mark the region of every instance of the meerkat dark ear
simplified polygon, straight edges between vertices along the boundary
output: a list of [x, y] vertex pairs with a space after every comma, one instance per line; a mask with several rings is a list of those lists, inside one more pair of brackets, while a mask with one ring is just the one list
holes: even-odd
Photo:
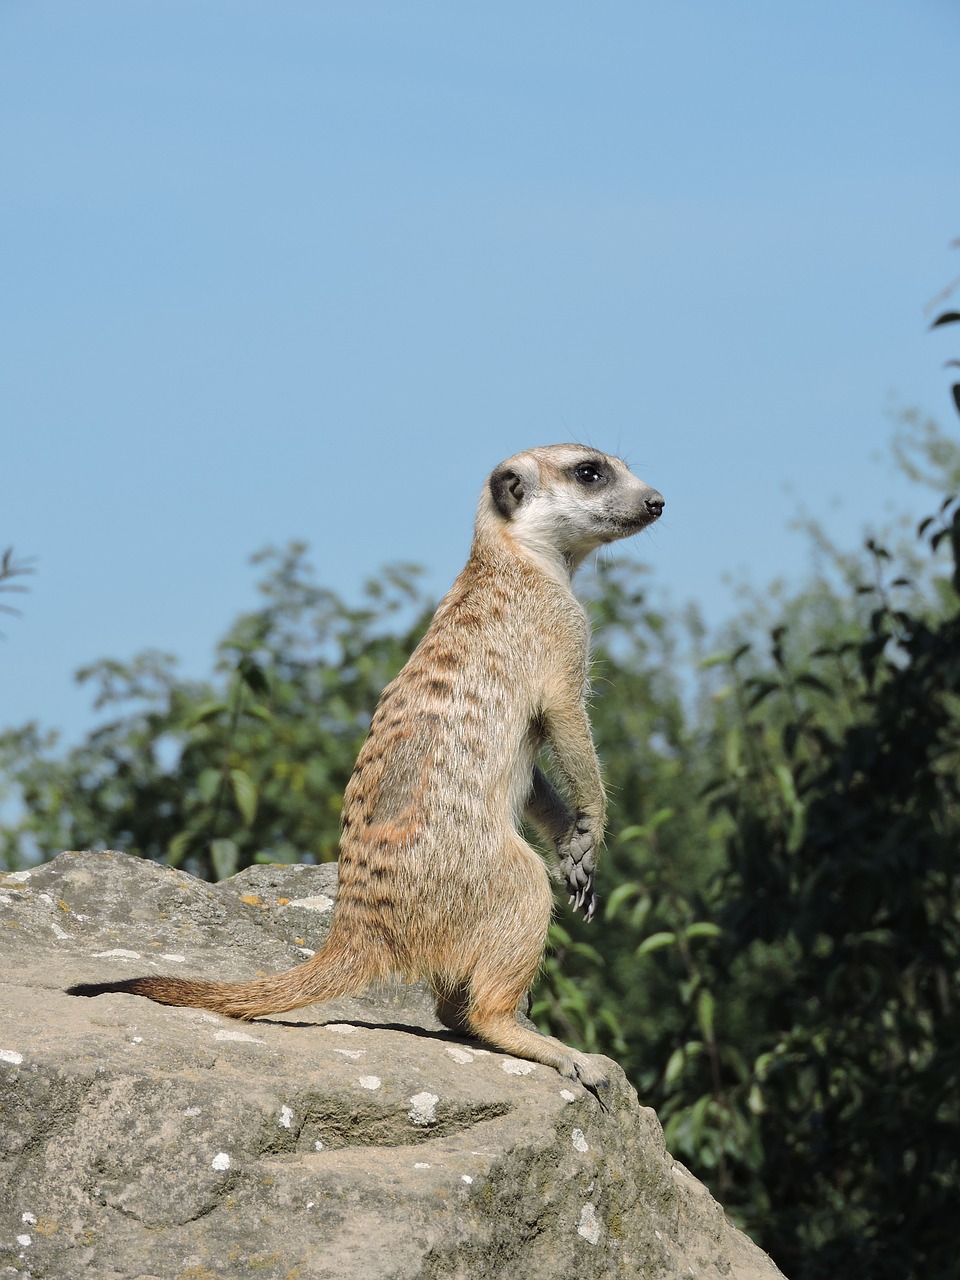
[[492, 498], [498, 511], [505, 519], [509, 519], [521, 503], [525, 495], [524, 478], [514, 469], [506, 467], [497, 469], [490, 477], [489, 485]]

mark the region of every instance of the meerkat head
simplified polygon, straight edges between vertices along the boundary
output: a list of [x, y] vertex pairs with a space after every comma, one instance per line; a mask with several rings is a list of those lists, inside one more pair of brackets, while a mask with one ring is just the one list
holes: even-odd
[[516, 542], [533, 552], [561, 562], [571, 573], [592, 550], [604, 544], [630, 536], [651, 524], [660, 516], [665, 502], [660, 494], [633, 475], [622, 460], [583, 446], [564, 444], [530, 449], [505, 461], [491, 473], [481, 504], [478, 526], [495, 523]]

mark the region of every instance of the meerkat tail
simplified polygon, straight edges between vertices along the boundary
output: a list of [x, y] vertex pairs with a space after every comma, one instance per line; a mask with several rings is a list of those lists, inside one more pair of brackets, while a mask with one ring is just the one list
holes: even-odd
[[236, 983], [184, 979], [167, 976], [147, 976], [105, 983], [79, 984], [69, 989], [69, 994], [89, 997], [110, 993], [124, 993], [142, 996], [160, 1004], [198, 1008], [245, 1020], [272, 1013], [279, 1013], [364, 990], [376, 976], [364, 958], [338, 949], [331, 949], [328, 944], [302, 965], [274, 976]]

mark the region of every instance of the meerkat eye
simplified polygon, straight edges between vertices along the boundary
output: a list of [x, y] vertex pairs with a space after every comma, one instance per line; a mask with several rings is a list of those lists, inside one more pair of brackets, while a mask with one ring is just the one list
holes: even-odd
[[578, 482], [585, 485], [591, 485], [595, 484], [603, 479], [602, 474], [598, 467], [592, 463], [584, 462], [575, 467], [574, 471], [574, 475]]

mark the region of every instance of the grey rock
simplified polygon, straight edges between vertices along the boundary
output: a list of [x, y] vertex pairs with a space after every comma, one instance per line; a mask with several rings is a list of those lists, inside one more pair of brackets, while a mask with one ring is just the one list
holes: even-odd
[[65, 993], [74, 984], [162, 971], [237, 980], [290, 967], [323, 942], [336, 889], [335, 867], [254, 867], [218, 885], [116, 852], [67, 853], [33, 870], [0, 877], [0, 1277], [183, 1280], [282, 1278], [289, 1280], [514, 1280], [608, 1280], [615, 1277], [684, 1277], [771, 1280], [780, 1274], [771, 1261], [728, 1222], [700, 1182], [666, 1153], [659, 1124], [615, 1066], [608, 1108], [549, 1068], [515, 1060], [441, 1029], [425, 990], [403, 986], [248, 1024], [115, 993], [85, 1000]]

